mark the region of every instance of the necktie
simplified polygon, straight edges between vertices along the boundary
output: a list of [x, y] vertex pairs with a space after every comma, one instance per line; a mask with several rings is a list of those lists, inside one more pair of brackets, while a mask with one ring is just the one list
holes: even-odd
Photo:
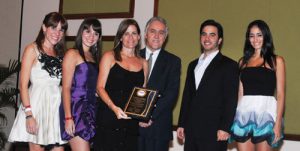
[[150, 75], [151, 70], [152, 68], [152, 59], [153, 53], [150, 53], [150, 55], [148, 59], [148, 78]]

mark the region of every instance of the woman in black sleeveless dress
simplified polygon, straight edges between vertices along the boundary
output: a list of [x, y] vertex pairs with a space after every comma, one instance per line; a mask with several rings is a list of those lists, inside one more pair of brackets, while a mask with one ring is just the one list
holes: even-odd
[[97, 115], [97, 123], [96, 138], [94, 143], [94, 147], [96, 151], [137, 151], [138, 121], [129, 118], [123, 111], [124, 108], [130, 94], [134, 86], [145, 86], [148, 69], [147, 61], [138, 56], [139, 45], [140, 41], [140, 30], [136, 21], [132, 19], [127, 19], [122, 21], [118, 29], [114, 43], [114, 50], [105, 52], [99, 66], [100, 71], [97, 86], [97, 91], [101, 98], [102, 105], [101, 105]]

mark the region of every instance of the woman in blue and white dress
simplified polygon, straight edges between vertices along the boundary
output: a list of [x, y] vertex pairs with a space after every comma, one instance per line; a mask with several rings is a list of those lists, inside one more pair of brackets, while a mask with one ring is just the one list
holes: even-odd
[[282, 141], [283, 135], [282, 131], [285, 96], [285, 64], [283, 58], [274, 54], [274, 47], [271, 33], [267, 24], [261, 20], [255, 20], [249, 24], [246, 34], [246, 38], [244, 48], [244, 55], [240, 61], [240, 79], [239, 98], [238, 105], [234, 121], [231, 129], [232, 133], [232, 137], [237, 143], [238, 151], [271, 151], [273, 147], [277, 147]]

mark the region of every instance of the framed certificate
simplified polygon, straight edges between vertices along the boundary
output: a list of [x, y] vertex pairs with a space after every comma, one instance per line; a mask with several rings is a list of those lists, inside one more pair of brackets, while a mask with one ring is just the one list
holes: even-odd
[[153, 109], [156, 102], [159, 94], [157, 90], [153, 90], [145, 88], [138, 87], [134, 87], [126, 105], [125, 106], [124, 111], [128, 116], [134, 118], [132, 119], [137, 119], [143, 121], [148, 121], [150, 118], [152, 114]]

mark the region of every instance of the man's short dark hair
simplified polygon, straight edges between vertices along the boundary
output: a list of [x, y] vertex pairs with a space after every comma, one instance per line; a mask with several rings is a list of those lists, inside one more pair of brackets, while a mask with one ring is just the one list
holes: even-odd
[[200, 31], [200, 35], [201, 35], [203, 28], [207, 26], [213, 26], [217, 28], [218, 32], [218, 37], [223, 39], [223, 29], [222, 25], [214, 20], [210, 19], [205, 21], [201, 24]]

